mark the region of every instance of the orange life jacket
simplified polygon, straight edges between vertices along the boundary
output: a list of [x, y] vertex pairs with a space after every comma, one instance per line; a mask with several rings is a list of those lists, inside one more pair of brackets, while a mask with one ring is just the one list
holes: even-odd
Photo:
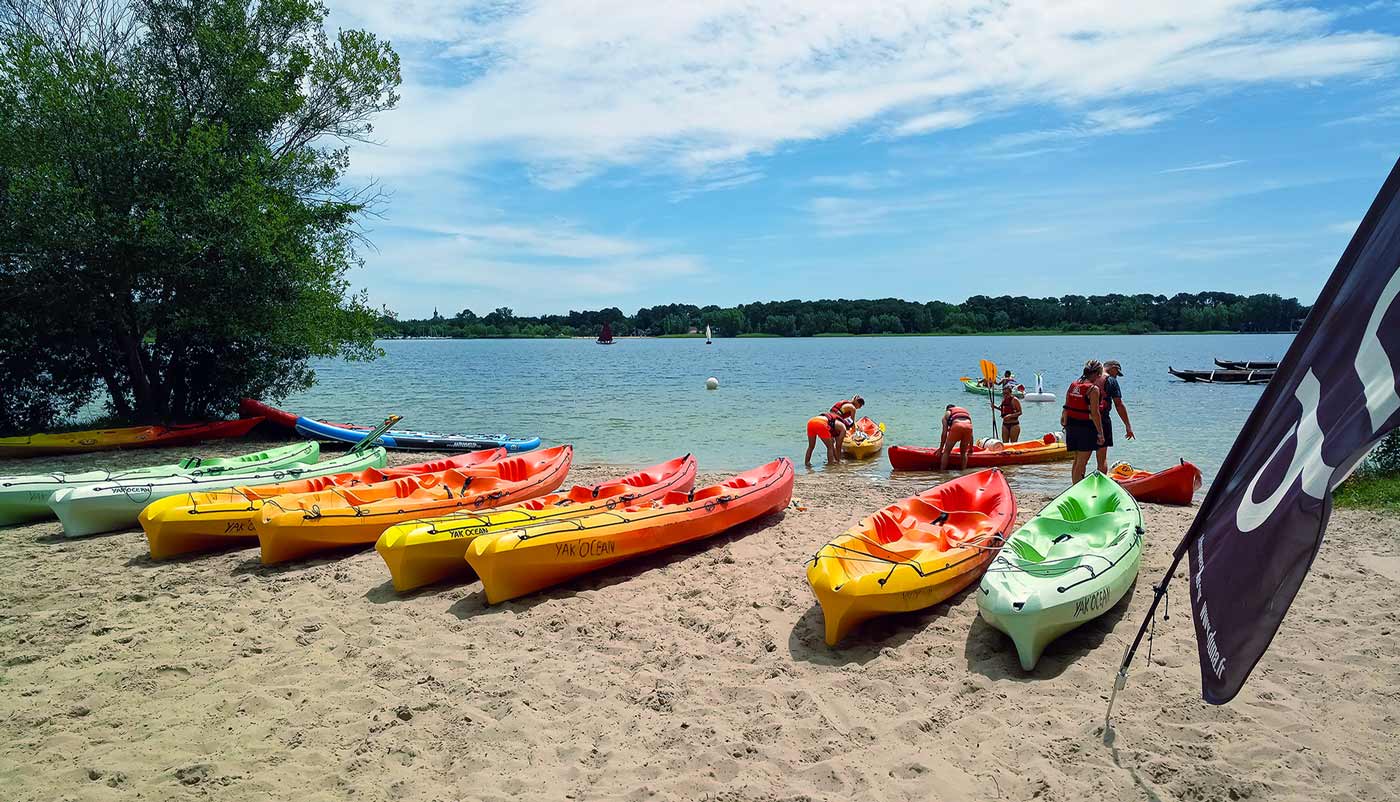
[[1085, 421], [1092, 420], [1089, 398], [1089, 392], [1097, 386], [1094, 382], [1080, 379], [1072, 383], [1066, 392], [1063, 408], [1066, 412], [1069, 419]]
[[955, 406], [947, 411], [947, 422], [950, 426], [959, 419], [963, 419], [971, 422], [972, 418], [969, 412], [964, 408]]

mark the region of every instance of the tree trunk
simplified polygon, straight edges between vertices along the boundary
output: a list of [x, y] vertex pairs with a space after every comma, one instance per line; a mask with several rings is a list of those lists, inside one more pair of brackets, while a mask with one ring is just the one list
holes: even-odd
[[139, 336], [129, 332], [119, 332], [117, 336], [119, 346], [124, 356], [127, 372], [130, 378], [135, 414], [139, 421], [145, 423], [157, 423], [158, 413], [154, 408], [151, 385], [146, 372], [141, 353], [141, 341]]

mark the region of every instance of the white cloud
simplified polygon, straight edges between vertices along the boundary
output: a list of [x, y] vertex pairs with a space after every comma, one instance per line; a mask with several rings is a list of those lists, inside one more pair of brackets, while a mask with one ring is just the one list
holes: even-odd
[[1202, 163], [1167, 169], [1159, 171], [1159, 174], [1168, 174], [1185, 172], [1208, 171], [1212, 171], [1231, 167], [1246, 163], [1246, 160], [1228, 160], [1224, 161]]
[[982, 108], [995, 112], [1027, 106], [1107, 107], [1088, 116], [1086, 125], [1102, 133], [1141, 130], [1161, 122], [1162, 111], [1131, 111], [1166, 96], [1266, 82], [1294, 82], [1380, 74], [1400, 55], [1400, 39], [1379, 33], [1336, 30], [1334, 17], [1315, 9], [1269, 0], [1200, 0], [1191, 3], [1011, 2], [991, 7], [969, 0], [946, 2], [894, 0], [819, 5], [791, 0], [659, 4], [619, 0], [539, 0], [533, 3], [346, 0], [337, 4], [335, 23], [366, 25], [410, 55], [401, 108], [383, 116], [377, 133], [387, 146], [358, 167], [380, 175], [420, 174], [502, 159], [525, 163], [535, 181], [552, 188], [569, 187], [618, 165], [673, 172], [699, 184], [712, 179], [710, 173], [793, 142], [819, 139], [914, 113], [899, 126], [911, 133], [956, 123], [958, 110], [925, 112], [941, 106]]
[[893, 129], [892, 135], [898, 137], [921, 135], [937, 131], [965, 127], [976, 120], [976, 115], [969, 111], [956, 109], [949, 109], [921, 115], [904, 121]]

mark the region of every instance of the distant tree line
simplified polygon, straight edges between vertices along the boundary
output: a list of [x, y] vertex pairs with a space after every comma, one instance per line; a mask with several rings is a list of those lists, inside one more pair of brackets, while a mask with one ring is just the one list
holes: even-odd
[[923, 303], [894, 299], [760, 302], [730, 307], [671, 304], [643, 308], [629, 316], [615, 306], [595, 311], [570, 311], [567, 315], [519, 316], [504, 306], [480, 317], [467, 308], [448, 318], [439, 314], [427, 319], [401, 320], [386, 310], [378, 322], [381, 338], [436, 337], [459, 338], [596, 336], [604, 323], [609, 323], [615, 336], [656, 336], [689, 334], [711, 326], [715, 337], [913, 334], [961, 334], [1026, 331], [1140, 333], [1196, 331], [1261, 332], [1293, 330], [1309, 310], [1294, 299], [1273, 294], [1239, 295], [1217, 291], [1169, 296], [1147, 294], [1090, 296], [1074, 295], [1052, 298], [974, 296], [959, 304], [934, 301]]

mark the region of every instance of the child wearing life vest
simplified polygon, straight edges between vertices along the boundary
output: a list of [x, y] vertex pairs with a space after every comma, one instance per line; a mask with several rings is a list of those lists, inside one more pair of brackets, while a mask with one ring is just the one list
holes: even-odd
[[961, 469], [966, 471], [968, 458], [973, 446], [973, 433], [972, 418], [968, 410], [953, 404], [948, 404], [942, 419], [942, 427], [940, 443], [940, 470], [946, 471], [951, 450], [955, 444], [959, 447], [961, 459]]
[[1089, 459], [1104, 445], [1104, 431], [1101, 412], [1102, 391], [1098, 385], [1103, 372], [1103, 365], [1097, 360], [1090, 359], [1085, 363], [1081, 377], [1073, 382], [1066, 391], [1061, 420], [1064, 430], [1067, 450], [1074, 454], [1072, 469], [1072, 482], [1077, 483], [1084, 477]]

